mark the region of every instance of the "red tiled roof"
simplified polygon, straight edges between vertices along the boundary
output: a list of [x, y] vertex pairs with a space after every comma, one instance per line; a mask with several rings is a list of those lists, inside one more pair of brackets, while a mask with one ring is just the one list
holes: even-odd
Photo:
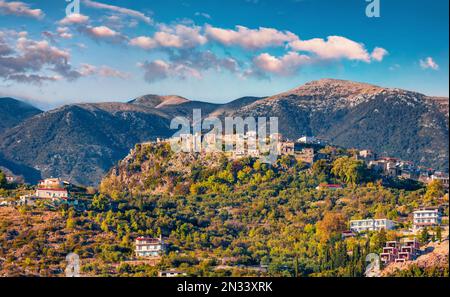
[[318, 186], [322, 187], [333, 188], [342, 188], [342, 185], [338, 184], [321, 184]]
[[135, 239], [138, 241], [147, 241], [151, 243], [159, 243], [162, 241], [158, 238], [154, 238], [144, 237], [139, 237]]

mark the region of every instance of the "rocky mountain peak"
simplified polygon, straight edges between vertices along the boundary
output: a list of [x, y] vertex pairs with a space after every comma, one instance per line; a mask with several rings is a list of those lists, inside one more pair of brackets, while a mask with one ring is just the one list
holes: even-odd
[[151, 94], [150, 95], [146, 95], [142, 96], [130, 101], [129, 103], [139, 105], [144, 105], [148, 107], [156, 108], [160, 108], [166, 106], [173, 105], [177, 105], [191, 101], [183, 97], [175, 95], [162, 96]]
[[332, 97], [345, 97], [349, 98], [354, 96], [369, 95], [375, 95], [387, 89], [381, 87], [365, 83], [356, 82], [344, 80], [332, 79], [322, 79], [320, 80], [312, 81], [293, 89], [275, 96], [273, 98], [292, 96], [321, 96], [325, 98]]

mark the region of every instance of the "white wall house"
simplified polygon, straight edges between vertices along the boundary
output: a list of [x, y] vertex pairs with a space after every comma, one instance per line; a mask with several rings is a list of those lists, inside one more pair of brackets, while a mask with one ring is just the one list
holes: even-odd
[[313, 136], [304, 136], [300, 138], [297, 141], [297, 142], [302, 143], [311, 144], [316, 142], [316, 138]]
[[48, 178], [39, 182], [38, 187], [41, 188], [63, 188], [64, 186], [64, 185], [63, 181], [59, 178]]
[[413, 212], [413, 229], [416, 230], [422, 229], [424, 227], [436, 226], [441, 224], [441, 213], [439, 208], [437, 207], [427, 207], [423, 208], [420, 208]]
[[388, 230], [392, 230], [395, 226], [395, 224], [393, 221], [386, 219], [366, 219], [362, 220], [351, 220], [350, 223], [350, 230], [356, 232], [376, 231], [380, 231], [382, 229]]
[[37, 188], [36, 191], [35, 196], [39, 198], [50, 199], [59, 199], [68, 198], [68, 193], [67, 189], [59, 188], [61, 189], [53, 188]]
[[136, 247], [135, 249], [135, 253], [137, 257], [154, 257], [159, 256], [163, 254], [165, 250], [165, 245], [164, 241], [162, 237], [158, 238], [140, 237], [138, 237], [135, 242]]

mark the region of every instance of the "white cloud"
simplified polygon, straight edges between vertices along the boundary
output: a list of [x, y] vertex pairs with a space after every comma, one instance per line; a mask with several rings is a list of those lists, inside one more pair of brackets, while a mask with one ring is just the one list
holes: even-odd
[[84, 24], [88, 22], [89, 18], [90, 17], [80, 14], [72, 14], [68, 16], [59, 21], [59, 24], [65, 26], [65, 25], [78, 24]]
[[356, 42], [344, 37], [338, 36], [330, 36], [325, 40], [320, 38], [316, 38], [308, 40], [296, 40], [290, 43], [290, 47], [295, 50], [300, 51], [312, 52], [320, 58], [325, 59], [341, 59], [343, 58], [351, 60], [357, 60], [366, 62], [370, 62], [370, 56], [363, 44]]
[[253, 62], [256, 68], [260, 71], [267, 72], [272, 74], [285, 75], [283, 76], [291, 75], [298, 71], [302, 66], [306, 65], [311, 62], [311, 58], [308, 56], [300, 54], [296, 52], [288, 52], [287, 54], [281, 57], [276, 57], [266, 53], [261, 54], [255, 58]]
[[83, 3], [88, 6], [92, 8], [101, 9], [107, 10], [123, 14], [140, 20], [148, 24], [152, 24], [153, 20], [148, 16], [141, 12], [134, 10], [122, 7], [106, 4], [94, 1], [88, 0], [83, 0]]
[[147, 50], [155, 48], [158, 46], [157, 42], [153, 39], [149, 37], [145, 36], [140, 36], [130, 40], [129, 44], [133, 46], [139, 47]]
[[434, 60], [432, 57], [428, 57], [423, 60], [421, 59], [419, 62], [422, 69], [426, 69], [439, 70], [439, 66]]
[[249, 29], [243, 26], [236, 26], [236, 30], [218, 28], [207, 25], [205, 29], [206, 35], [209, 39], [213, 40], [227, 46], [239, 46], [246, 49], [259, 49], [269, 47], [283, 46], [286, 43], [298, 40], [298, 36], [288, 31], [283, 32], [272, 28], [267, 28], [261, 27], [258, 29]]
[[0, 14], [7, 15], [12, 15], [30, 17], [38, 19], [42, 19], [45, 15], [41, 9], [31, 9], [29, 5], [29, 4], [23, 2], [17, 1], [7, 2], [3, 0], [0, 0]]
[[191, 48], [205, 44], [207, 40], [200, 32], [201, 28], [196, 26], [192, 27], [184, 25], [177, 25], [173, 27], [165, 26], [160, 26], [160, 31], [156, 32], [153, 37], [141, 36], [131, 39], [129, 43], [130, 45], [139, 47], [147, 50], [161, 47], [164, 48]]
[[126, 73], [123, 72], [105, 65], [98, 67], [88, 64], [82, 64], [79, 71], [81, 75], [81, 76], [85, 77], [88, 76], [97, 75], [101, 77], [118, 78], [122, 79], [126, 79], [130, 77], [130, 74]]
[[388, 51], [383, 48], [379, 47], [375, 47], [371, 54], [371, 58], [376, 61], [381, 62], [383, 59], [388, 53]]
[[115, 37], [119, 35], [119, 33], [105, 26], [97, 26], [99, 27], [95, 27], [89, 28], [89, 31], [93, 36], [101, 38], [111, 38]]
[[66, 39], [71, 39], [73, 36], [70, 32], [69, 28], [67, 27], [58, 27], [56, 31], [59, 37]]
[[128, 38], [120, 33], [106, 26], [99, 26], [95, 27], [89, 26], [85, 26], [87, 27], [81, 27], [79, 30], [87, 35], [96, 41], [101, 41], [111, 43], [121, 43], [127, 40]]

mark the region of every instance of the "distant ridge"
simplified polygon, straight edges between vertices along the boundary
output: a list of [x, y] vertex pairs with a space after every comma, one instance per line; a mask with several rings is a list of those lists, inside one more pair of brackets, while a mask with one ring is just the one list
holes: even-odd
[[176, 132], [170, 129], [170, 120], [177, 116], [192, 117], [193, 108], [201, 108], [203, 117], [248, 116], [275, 116], [279, 118], [279, 130], [287, 138], [296, 139], [304, 135], [314, 135], [340, 146], [351, 148], [369, 148], [380, 154], [410, 160], [420, 165], [448, 171], [449, 132], [448, 109], [448, 98], [429, 97], [420, 93], [394, 88], [385, 88], [364, 83], [332, 79], [324, 79], [311, 82], [282, 93], [267, 97], [243, 97], [224, 104], [216, 104], [191, 100], [178, 96], [145, 95], [124, 103], [115, 102], [101, 103], [71, 104], [46, 112], [33, 109], [22, 118], [16, 119], [16, 123], [0, 133], [0, 162], [11, 164], [16, 168], [26, 168], [25, 177], [31, 179], [30, 173], [36, 170], [44, 177], [58, 176], [73, 182], [86, 185], [95, 185], [116, 162], [124, 157], [135, 144], [162, 137], [169, 137]]
[[42, 112], [41, 110], [27, 103], [8, 97], [0, 98], [0, 134], [6, 129], [10, 128], [18, 124], [24, 120]]

